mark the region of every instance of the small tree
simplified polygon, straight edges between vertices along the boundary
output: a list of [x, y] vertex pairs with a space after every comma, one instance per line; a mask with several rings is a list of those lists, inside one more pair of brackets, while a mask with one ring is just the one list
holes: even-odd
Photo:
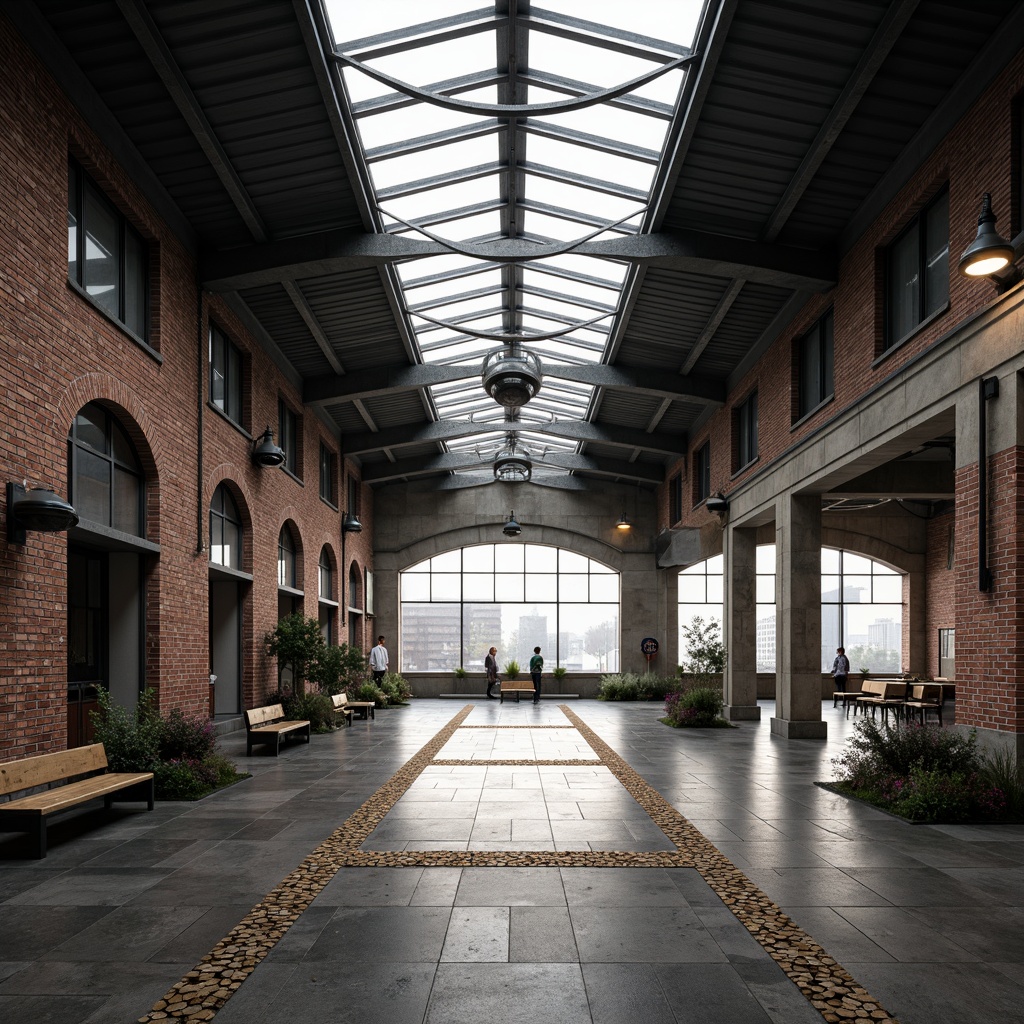
[[275, 628], [264, 635], [264, 642], [268, 655], [277, 658], [279, 688], [283, 669], [289, 664], [293, 667], [296, 693], [303, 693], [305, 679], [318, 683], [317, 674], [327, 646], [317, 619], [294, 613], [279, 621]]
[[337, 645], [325, 645], [315, 664], [307, 668], [307, 678], [318, 686], [325, 693], [330, 695], [353, 691], [365, 681], [367, 669], [366, 658], [360, 650], [345, 643]]
[[687, 656], [680, 667], [682, 672], [692, 677], [694, 687], [707, 687], [716, 685], [716, 676], [724, 671], [726, 660], [726, 649], [721, 637], [721, 626], [716, 620], [705, 621], [697, 615], [689, 624], [681, 627], [682, 638], [685, 644]]

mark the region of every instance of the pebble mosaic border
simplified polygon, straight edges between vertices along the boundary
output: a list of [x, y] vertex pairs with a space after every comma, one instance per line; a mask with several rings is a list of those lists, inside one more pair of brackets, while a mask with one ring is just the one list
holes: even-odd
[[[572, 725], [463, 725], [474, 705], [467, 705], [270, 893], [144, 1016], [137, 1019], [142, 1024], [158, 1021], [209, 1022], [343, 866], [380, 867], [693, 867], [829, 1024], [854, 1020], [899, 1024], [821, 946], [802, 930], [566, 705], [558, 705]], [[606, 766], [676, 847], [676, 851], [363, 851], [358, 848], [427, 766]], [[433, 760], [459, 728], [514, 729], [563, 729], [575, 727], [598, 756], [598, 760]]]

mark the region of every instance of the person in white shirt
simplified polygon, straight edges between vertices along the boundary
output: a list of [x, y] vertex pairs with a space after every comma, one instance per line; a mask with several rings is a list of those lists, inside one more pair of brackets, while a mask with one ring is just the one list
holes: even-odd
[[369, 657], [369, 663], [373, 676], [373, 682], [380, 682], [384, 677], [388, 670], [389, 662], [389, 657], [388, 652], [385, 646], [385, 637], [382, 635], [378, 637], [376, 646], [372, 648]]

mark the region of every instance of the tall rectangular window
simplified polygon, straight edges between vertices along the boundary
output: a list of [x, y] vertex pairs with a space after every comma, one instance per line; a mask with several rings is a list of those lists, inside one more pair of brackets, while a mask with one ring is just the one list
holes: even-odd
[[949, 202], [948, 191], [944, 189], [903, 231], [887, 250], [887, 326], [884, 347], [889, 348], [913, 333], [923, 322], [946, 307], [949, 300]]
[[834, 393], [833, 378], [834, 326], [833, 310], [829, 309], [798, 342], [798, 420], [832, 397]]
[[694, 485], [694, 505], [706, 500], [710, 493], [710, 440], [698, 450], [694, 457], [694, 471], [693, 475]]
[[352, 477], [348, 477], [347, 500], [348, 503], [346, 512], [350, 513], [358, 518], [359, 514], [359, 481]]
[[331, 505], [336, 505], [336, 487], [335, 483], [336, 471], [336, 457], [322, 441], [320, 442], [319, 467], [320, 497]]
[[669, 485], [669, 526], [673, 525], [682, 519], [682, 510], [683, 506], [682, 497], [682, 478], [681, 474], [677, 474], [671, 478]]
[[298, 422], [296, 414], [289, 408], [283, 400], [279, 399], [279, 435], [278, 444], [285, 453], [286, 457], [285, 468], [293, 475], [301, 478], [301, 469], [298, 456]]
[[758, 454], [758, 394], [756, 390], [735, 410], [735, 418], [736, 462], [735, 469], [741, 469], [756, 459]]
[[68, 166], [68, 276], [72, 284], [105, 314], [145, 343], [148, 339], [148, 249], [146, 243], [79, 165], [71, 159]]
[[211, 324], [209, 332], [210, 402], [236, 424], [242, 425], [242, 373], [243, 361], [241, 352], [220, 329]]

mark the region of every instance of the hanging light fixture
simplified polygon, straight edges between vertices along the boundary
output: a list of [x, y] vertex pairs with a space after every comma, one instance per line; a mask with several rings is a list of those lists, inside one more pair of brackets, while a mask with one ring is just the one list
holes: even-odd
[[633, 526], [627, 516], [623, 513], [616, 525], [616, 529], [624, 533], [630, 531]]
[[516, 520], [514, 514], [514, 510], [511, 510], [508, 518], [505, 522], [502, 531], [505, 536], [510, 537], [515, 537], [521, 535], [521, 526]]
[[520, 445], [514, 433], [510, 432], [506, 436], [506, 443], [498, 452], [495, 458], [493, 469], [495, 479], [501, 482], [515, 483], [528, 482], [532, 474], [532, 464], [529, 451], [524, 447]]
[[966, 276], [974, 277], [985, 276], [997, 273], [1012, 263], [1014, 259], [1014, 247], [1000, 236], [995, 229], [996, 217], [992, 211], [991, 194], [986, 192], [983, 196], [976, 237], [961, 255], [958, 266], [959, 271]]
[[540, 389], [543, 378], [541, 361], [535, 354], [524, 350], [518, 342], [513, 340], [505, 347], [491, 351], [485, 356], [481, 371], [483, 387], [492, 398], [505, 408], [516, 409], [525, 405]]
[[274, 468], [282, 466], [286, 460], [286, 454], [280, 447], [275, 444], [272, 430], [268, 425], [258, 443], [254, 442], [252, 453], [252, 461], [261, 468]]
[[353, 512], [349, 511], [343, 514], [342, 523], [342, 531], [345, 533], [358, 533], [362, 531], [362, 525], [357, 516]]

